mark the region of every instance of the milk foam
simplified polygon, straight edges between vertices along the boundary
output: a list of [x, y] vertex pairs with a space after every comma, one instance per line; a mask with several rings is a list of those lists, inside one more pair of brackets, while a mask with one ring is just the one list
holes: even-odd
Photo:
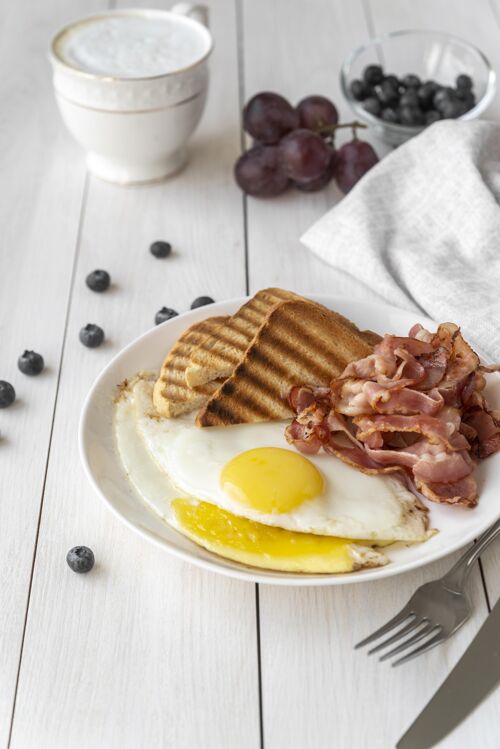
[[137, 78], [159, 75], [182, 69], [202, 58], [207, 51], [207, 44], [203, 36], [186, 24], [166, 16], [160, 18], [129, 14], [90, 19], [73, 26], [63, 33], [56, 45], [56, 51], [59, 57], [71, 66], [90, 73], [128, 78]]

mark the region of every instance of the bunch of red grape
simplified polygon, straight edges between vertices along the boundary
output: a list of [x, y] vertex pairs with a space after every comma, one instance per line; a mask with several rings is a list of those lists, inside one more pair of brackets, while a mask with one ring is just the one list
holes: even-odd
[[[339, 124], [337, 108], [329, 99], [317, 95], [305, 97], [295, 108], [283, 97], [276, 93], [264, 92], [256, 95], [248, 102], [243, 111], [243, 125], [246, 132], [254, 138], [254, 145], [239, 158], [235, 165], [235, 176], [237, 184], [247, 194], [259, 197], [270, 197], [282, 193], [291, 185], [303, 191], [312, 192], [323, 189], [334, 177], [342, 192], [347, 193], [356, 183], [379, 159], [370, 144], [359, 139], [356, 132], [358, 127], [364, 127], [358, 123]], [[351, 127], [353, 138], [336, 151], [334, 145], [334, 137], [336, 130], [345, 127]]]

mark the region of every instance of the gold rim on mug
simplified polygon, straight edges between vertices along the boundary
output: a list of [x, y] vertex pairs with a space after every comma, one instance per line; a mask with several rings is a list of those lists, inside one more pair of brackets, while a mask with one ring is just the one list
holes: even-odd
[[181, 101], [171, 104], [148, 109], [122, 110], [111, 110], [82, 104], [61, 93], [55, 86], [54, 88], [56, 96], [68, 102], [77, 107], [92, 111], [101, 112], [108, 114], [138, 114], [159, 111], [174, 108], [192, 101], [201, 96], [203, 92], [199, 92]]
[[[105, 82], [129, 82], [153, 80], [157, 80], [188, 71], [203, 63], [210, 55], [214, 48], [214, 41], [208, 29], [200, 23], [182, 14], [174, 14], [170, 11], [159, 9], [144, 10], [131, 8], [124, 10], [112, 10], [102, 13], [90, 15], [68, 24], [59, 30], [53, 38], [50, 47], [50, 57], [51, 61], [69, 71], [87, 79]], [[148, 76], [139, 76], [135, 77], [119, 76], [89, 72], [72, 65], [58, 54], [56, 46], [63, 35], [80, 26], [91, 23], [97, 20], [112, 17], [123, 17], [136, 16], [151, 17], [151, 14], [168, 15], [175, 15], [177, 19], [190, 25], [196, 24], [202, 28], [209, 42], [209, 46], [204, 55], [194, 62], [184, 67], [167, 72]]]

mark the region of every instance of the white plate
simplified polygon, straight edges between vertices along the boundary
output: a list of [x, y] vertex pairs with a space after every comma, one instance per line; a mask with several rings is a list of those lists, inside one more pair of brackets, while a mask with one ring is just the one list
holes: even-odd
[[[115, 448], [113, 425], [113, 400], [117, 384], [141, 370], [159, 369], [165, 354], [179, 336], [189, 325], [208, 316], [233, 314], [247, 299], [237, 299], [204, 307], [174, 318], [152, 329], [134, 341], [115, 357], [96, 380], [83, 407], [80, 424], [80, 451], [85, 470], [93, 486], [110, 509], [131, 528], [176, 556], [204, 568], [243, 580], [271, 584], [303, 586], [335, 585], [373, 580], [398, 574], [432, 562], [458, 549], [474, 539], [500, 516], [499, 488], [500, 484], [500, 455], [487, 459], [476, 470], [480, 493], [479, 505], [472, 510], [429, 503], [431, 526], [439, 529], [439, 533], [423, 544], [387, 550], [392, 563], [384, 567], [340, 575], [306, 575], [259, 570], [226, 560], [201, 548], [171, 528], [139, 499], [123, 470]], [[382, 334], [388, 332], [404, 336], [416, 321], [433, 330], [437, 326], [431, 320], [391, 307], [339, 298], [313, 297], [318, 301], [342, 313], [363, 328], [369, 328]], [[489, 375], [488, 399], [497, 409], [500, 404], [500, 377]]]

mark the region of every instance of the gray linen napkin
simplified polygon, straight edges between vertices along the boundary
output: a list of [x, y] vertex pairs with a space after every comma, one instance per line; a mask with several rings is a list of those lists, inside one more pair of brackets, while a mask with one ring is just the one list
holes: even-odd
[[500, 361], [500, 165], [500, 125], [488, 122], [461, 123], [448, 120], [435, 124], [385, 158], [365, 176], [343, 200], [306, 231], [300, 240], [326, 262], [358, 279], [385, 302], [413, 311], [421, 310], [438, 322], [451, 321], [461, 324], [465, 336], [496, 361]]

